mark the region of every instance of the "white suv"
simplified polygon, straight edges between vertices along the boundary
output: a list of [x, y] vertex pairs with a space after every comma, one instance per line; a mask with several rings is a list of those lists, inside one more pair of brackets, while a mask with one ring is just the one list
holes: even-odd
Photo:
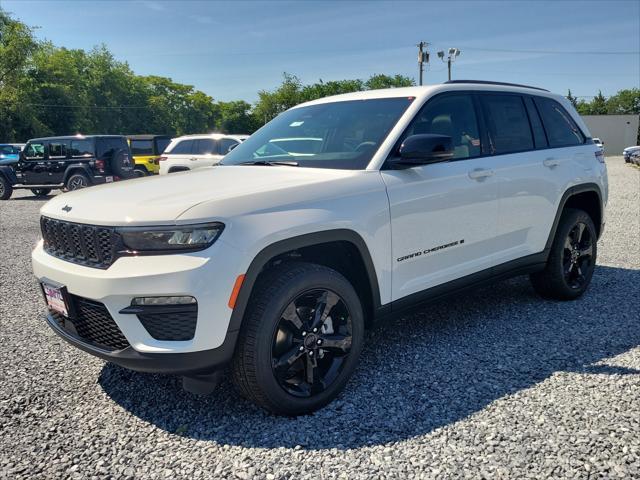
[[439, 85], [352, 93], [308, 102], [284, 112], [228, 154], [217, 169], [203, 169], [188, 176], [167, 176], [136, 180], [74, 192], [50, 200], [41, 210], [43, 238], [33, 252], [33, 270], [44, 288], [50, 326], [67, 341], [90, 353], [134, 370], [181, 374], [186, 388], [204, 390], [218, 380], [222, 366], [231, 362], [234, 381], [242, 394], [274, 413], [294, 415], [317, 410], [339, 394], [355, 369], [367, 329], [377, 321], [420, 302], [510, 276], [529, 274], [535, 290], [548, 299], [574, 300], [586, 291], [595, 268], [598, 236], [603, 232], [608, 177], [601, 149], [595, 146], [584, 123], [566, 99], [541, 89], [500, 83], [455, 81]]
[[192, 170], [197, 168], [215, 165], [219, 163], [222, 158], [240, 143], [249, 137], [246, 135], [233, 135], [215, 134], [190, 135], [174, 138], [165, 150], [159, 160], [160, 168], [159, 175], [176, 172]]

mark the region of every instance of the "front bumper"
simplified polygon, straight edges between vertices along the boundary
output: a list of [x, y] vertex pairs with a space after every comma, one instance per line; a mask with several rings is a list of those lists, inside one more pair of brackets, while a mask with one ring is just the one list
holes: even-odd
[[132, 370], [143, 372], [182, 375], [192, 375], [209, 373], [218, 369], [231, 361], [239, 331], [228, 332], [222, 344], [218, 347], [213, 349], [186, 353], [151, 353], [139, 352], [130, 346], [122, 350], [108, 351], [86, 343], [79, 338], [60, 327], [58, 323], [51, 314], [46, 314], [46, 321], [55, 333], [74, 346], [84, 351], [102, 359]]
[[[219, 240], [205, 251], [186, 254], [128, 257], [120, 257], [107, 269], [92, 268], [64, 261], [46, 253], [41, 240], [32, 253], [33, 270], [38, 280], [65, 286], [69, 294], [102, 303], [131, 347], [115, 351], [107, 351], [83, 341], [56, 325], [49, 323], [56, 332], [71, 343], [88, 352], [132, 369], [145, 371], [168, 372], [203, 371], [223, 361], [228, 361], [235, 345], [236, 332], [227, 332], [232, 311], [227, 305], [239, 267], [238, 263], [241, 257], [232, 247]], [[158, 340], [149, 333], [136, 315], [121, 312], [130, 305], [133, 297], [158, 296], [183, 296], [183, 294], [197, 298], [198, 308], [195, 332], [192, 339], [175, 341]]]

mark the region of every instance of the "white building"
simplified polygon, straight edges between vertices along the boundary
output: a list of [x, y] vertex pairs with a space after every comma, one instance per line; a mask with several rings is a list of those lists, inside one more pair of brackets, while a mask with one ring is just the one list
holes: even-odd
[[624, 148], [638, 144], [637, 139], [640, 119], [640, 115], [584, 115], [582, 117], [589, 129], [593, 137], [600, 138], [604, 144], [605, 153], [608, 155], [621, 155]]

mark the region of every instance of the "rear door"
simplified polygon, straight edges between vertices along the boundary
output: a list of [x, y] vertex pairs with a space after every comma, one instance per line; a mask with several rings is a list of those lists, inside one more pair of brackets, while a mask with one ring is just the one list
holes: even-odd
[[164, 162], [167, 162], [166, 166], [169, 172], [176, 168], [181, 169], [185, 168], [189, 169], [193, 168], [191, 164], [197, 160], [193, 152], [195, 148], [196, 140], [192, 139], [185, 139], [177, 142], [170, 151], [166, 153], [167, 160]]
[[570, 157], [572, 153], [562, 149], [554, 148], [555, 140], [550, 139], [542, 121], [539, 110], [532, 97], [527, 95], [503, 93], [486, 93], [480, 95], [489, 134], [492, 152], [495, 157], [495, 170], [500, 183], [500, 202], [498, 232], [502, 245], [495, 262], [499, 264], [541, 252], [545, 247], [567, 175], [571, 172]]
[[218, 142], [211, 138], [203, 138], [197, 140], [196, 143], [193, 158], [191, 161], [191, 168], [199, 168], [213, 165], [219, 163], [222, 157], [218, 151]]
[[498, 213], [498, 186], [493, 172], [492, 157], [483, 156], [477, 104], [470, 93], [440, 94], [427, 102], [402, 137], [417, 134], [437, 134], [451, 136], [455, 149], [454, 160], [399, 170], [383, 169], [381, 175], [387, 187], [391, 215], [393, 264], [393, 300], [490, 268], [498, 246], [495, 236]]
[[50, 140], [48, 143], [48, 160], [45, 165], [45, 170], [47, 173], [47, 177], [44, 183], [51, 184], [58, 184], [63, 183], [65, 170], [69, 159], [70, 140]]

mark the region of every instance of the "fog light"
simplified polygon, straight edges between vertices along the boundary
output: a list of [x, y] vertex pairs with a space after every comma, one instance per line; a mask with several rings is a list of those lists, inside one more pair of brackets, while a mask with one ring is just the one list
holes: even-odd
[[195, 298], [190, 296], [168, 296], [164, 297], [137, 297], [132, 300], [131, 305], [138, 306], [156, 306], [179, 305], [184, 305], [195, 304], [197, 303]]

